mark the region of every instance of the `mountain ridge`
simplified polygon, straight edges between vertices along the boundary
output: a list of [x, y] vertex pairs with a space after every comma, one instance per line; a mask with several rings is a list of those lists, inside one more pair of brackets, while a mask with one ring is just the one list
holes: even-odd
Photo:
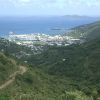
[[71, 29], [72, 31], [68, 33], [68, 36], [72, 36], [76, 38], [83, 38], [81, 37], [86, 38], [88, 39], [86, 40], [89, 40], [97, 38], [99, 35], [100, 37], [100, 29], [99, 31], [100, 27], [100, 21], [96, 21], [96, 22], [89, 24], [79, 26]]

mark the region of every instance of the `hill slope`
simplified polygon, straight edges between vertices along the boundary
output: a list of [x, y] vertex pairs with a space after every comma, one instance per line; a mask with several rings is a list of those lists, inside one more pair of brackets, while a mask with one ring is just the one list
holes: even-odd
[[72, 29], [73, 31], [67, 35], [72, 36], [76, 38], [85, 37], [87, 40], [90, 39], [88, 40], [95, 39], [99, 36], [100, 38], [100, 21], [97, 22], [85, 25], [80, 26]]
[[20, 98], [25, 100], [27, 98], [30, 100], [48, 100], [46, 99], [53, 100], [66, 100], [68, 96], [69, 98], [68, 100], [71, 100], [72, 97], [73, 99], [72, 100], [97, 100], [98, 97], [99, 99], [100, 83], [100, 61], [99, 63], [100, 55], [100, 39], [96, 40], [89, 42], [79, 45], [73, 45], [65, 47], [48, 47], [48, 49], [41, 54], [30, 56], [32, 57], [27, 58], [28, 62], [30, 65], [28, 68], [28, 70], [24, 75], [20, 75], [16, 76], [14, 83], [5, 89], [4, 88], [1, 92], [0, 90], [0, 97], [5, 97], [10, 99], [4, 99], [7, 100], [11, 100], [11, 98], [16, 99], [14, 100], [19, 100]]
[[[99, 68], [100, 62], [99, 63], [100, 55], [100, 39], [96, 39], [98, 40], [91, 41], [80, 45], [73, 45], [66, 47], [49, 47], [47, 51], [46, 51], [40, 55], [34, 57], [34, 55], [31, 59], [27, 59], [30, 60], [27, 62], [34, 64], [39, 65], [39, 68], [41, 68], [46, 71], [50, 73], [52, 75], [56, 75], [60, 76], [60, 75], [69, 77], [76, 80], [76, 76], [77, 78], [77, 80], [87, 80], [85, 79], [90, 80], [88, 79], [96, 81], [94, 80], [97, 80], [99, 81], [99, 76], [100, 66]], [[31, 60], [32, 59], [34, 60]]]
[[0, 53], [0, 85], [4, 83], [14, 71], [18, 70], [18, 68], [15, 61], [12, 59], [8, 57], [7, 57], [2, 53]]
[[[100, 49], [100, 40], [99, 36], [95, 35], [97, 36], [93, 36], [94, 38], [82, 44], [75, 44], [65, 47], [48, 46], [46, 50], [40, 54], [36, 55], [32, 54], [24, 59], [21, 59], [23, 62], [24, 60], [28, 61], [28, 71], [22, 75], [17, 75], [13, 84], [12, 84], [8, 87], [7, 88], [0, 91], [0, 98], [2, 100], [1, 98], [5, 98], [4, 100], [13, 100], [62, 100], [99, 100], [100, 98]], [[84, 26], [84, 28], [80, 27], [80, 32], [83, 32], [86, 36], [90, 38], [89, 34], [96, 33], [99, 35], [99, 22], [97, 22], [97, 23], [89, 25]], [[0, 54], [4, 56], [0, 58], [8, 59], [2, 54]], [[2, 64], [6, 67], [5, 63], [4, 63], [0, 60]], [[86, 34], [87, 32], [88, 30], [88, 34]], [[2, 75], [4, 75], [3, 72]], [[8, 52], [9, 53], [10, 49]]]

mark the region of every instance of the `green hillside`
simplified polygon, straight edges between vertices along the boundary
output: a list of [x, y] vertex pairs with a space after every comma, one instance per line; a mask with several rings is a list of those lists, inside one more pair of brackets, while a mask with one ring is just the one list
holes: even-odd
[[[34, 55], [34, 53], [27, 48], [23, 46], [18, 46], [16, 43], [14, 46], [14, 43], [10, 43], [10, 45], [7, 45], [7, 49], [2, 50], [2, 47], [1, 50], [3, 53], [1, 53], [0, 52], [0, 56], [0, 84], [4, 83], [8, 76], [12, 73], [17, 69], [15, 61], [9, 58], [14, 56], [14, 58], [17, 57], [13, 54], [17, 54], [20, 50], [23, 52], [31, 53], [31, 55], [29, 56], [23, 56], [20, 60], [22, 63], [27, 60], [27, 72], [26, 72], [22, 75], [20, 74], [16, 75], [14, 82], [7, 87], [1, 90], [0, 91], [0, 100], [100, 100], [100, 45], [99, 28], [100, 24], [99, 22], [87, 25], [82, 28], [82, 26], [78, 27], [82, 33], [83, 32], [87, 37], [87, 39], [91, 37], [90, 41], [86, 41], [85, 43], [81, 44], [73, 44], [69, 46], [55, 47], [57, 46], [46, 46], [46, 49], [40, 54]], [[4, 42], [0, 41], [0, 45], [4, 46]], [[4, 52], [7, 56], [9, 55], [9, 57], [5, 57]], [[12, 47], [13, 51], [10, 51]], [[89, 32], [87, 33], [89, 34], [85, 33], [84, 32]], [[93, 39], [91, 38], [94, 37]]]
[[[100, 69], [99, 67], [100, 63], [99, 58], [100, 60], [100, 39], [98, 39], [96, 40], [85, 43], [81, 45], [73, 45], [66, 47], [49, 47], [47, 51], [46, 51], [40, 55], [34, 57], [34, 55], [29, 61], [29, 63], [34, 64], [36, 66], [40, 66], [38, 67], [47, 73], [51, 74], [49, 75], [54, 75], [68, 77], [74, 80], [85, 81], [83, 80], [90, 82], [94, 82], [94, 84], [97, 79], [99, 84], [99, 75]], [[33, 60], [33, 61], [31, 60], [32, 58]], [[77, 76], [77, 80], [76, 78]]]
[[86, 40], [96, 39], [99, 35], [100, 37], [100, 21], [93, 23], [85, 25], [84, 25], [77, 27], [76, 27], [72, 29], [73, 31], [67, 35], [72, 36], [74, 36], [72, 37], [78, 38], [82, 37], [88, 39]]
[[24, 75], [20, 75], [16, 77], [16, 80], [13, 85], [9, 86], [9, 88], [1, 92], [2, 95], [6, 94], [5, 93], [10, 97], [17, 99], [15, 100], [20, 100], [19, 98], [26, 100], [28, 99], [31, 100], [99, 100], [100, 96], [99, 94], [100, 92], [100, 60], [99, 62], [100, 56], [100, 39], [96, 39], [80, 45], [73, 45], [65, 47], [48, 47], [48, 49], [41, 54], [37, 55], [33, 55], [27, 59], [28, 61], [29, 66], [28, 67], [28, 73], [27, 71]]
[[1, 51], [5, 53], [7, 53], [13, 55], [21, 55], [21, 52], [26, 53], [31, 53], [29, 54], [33, 53], [32, 50], [28, 47], [17, 45], [16, 43], [8, 41], [7, 39], [1, 38], [0, 39], [0, 51]]
[[0, 85], [4, 83], [5, 81], [6, 80], [7, 80], [10, 75], [15, 71], [18, 69], [16, 63], [13, 59], [6, 57], [4, 54], [0, 53]]
[[[40, 99], [44, 97], [49, 98], [50, 98], [50, 100], [54, 99], [55, 100], [59, 100], [60, 97], [62, 95], [66, 95], [66, 90], [67, 92], [68, 93], [77, 91], [77, 92], [81, 91], [84, 95], [90, 97], [91, 95], [94, 99], [93, 100], [97, 100], [98, 96], [99, 98], [100, 84], [100, 60], [99, 62], [100, 56], [100, 39], [95, 39], [97, 40], [92, 40], [83, 44], [79, 45], [73, 45], [65, 47], [48, 47], [48, 49], [41, 54], [37, 55], [34, 55], [27, 59], [29, 64], [30, 64], [31, 69], [29, 73], [33, 73], [30, 75], [32, 83], [30, 86], [31, 86], [35, 89], [34, 90], [38, 92], [38, 94], [32, 90], [30, 91], [35, 95], [32, 97], [37, 97], [40, 100], [46, 100], [44, 99]], [[84, 99], [87, 100], [91, 100], [93, 99]], [[67, 100], [65, 99], [60, 99], [61, 100]], [[72, 99], [73, 100], [79, 100], [77, 99]], [[36, 96], [40, 96], [41, 97], [38, 97]], [[45, 96], [43, 95], [44, 93], [45, 95]], [[66, 98], [66, 97], [67, 96], [63, 97]], [[68, 100], [72, 100], [70, 99], [68, 99]], [[33, 77], [35, 78], [32, 78]]]

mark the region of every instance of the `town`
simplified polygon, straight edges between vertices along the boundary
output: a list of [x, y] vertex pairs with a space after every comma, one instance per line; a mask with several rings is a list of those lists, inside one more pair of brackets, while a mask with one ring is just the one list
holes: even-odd
[[63, 35], [65, 36], [61, 35], [52, 35], [54, 36], [51, 35], [44, 34], [42, 33], [43, 34], [39, 33], [23, 34], [18, 34], [11, 32], [9, 34], [9, 41], [15, 42], [16, 44], [20, 45], [24, 45], [29, 47], [33, 47], [35, 45], [41, 45], [41, 46], [45, 45], [49, 45], [54, 46], [52, 45], [61, 46], [67, 46], [71, 44], [73, 44], [80, 43], [80, 39], [78, 39], [65, 35], [67, 36]]

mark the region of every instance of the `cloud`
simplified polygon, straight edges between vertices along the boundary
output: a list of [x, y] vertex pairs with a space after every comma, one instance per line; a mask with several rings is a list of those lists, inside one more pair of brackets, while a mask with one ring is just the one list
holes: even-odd
[[82, 6], [93, 7], [94, 6], [95, 7], [100, 6], [100, 0], [9, 0], [9, 1], [12, 5], [21, 7], [22, 6], [31, 6], [29, 5], [33, 6], [48, 7], [52, 7], [65, 8], [65, 6], [68, 7], [66, 6], [71, 7], [74, 8], [72, 7]]
[[30, 4], [32, 0], [9, 0], [10, 3], [15, 6], [22, 6], [29, 5]]
[[[6, 12], [4, 13], [8, 13], [7, 12], [14, 14], [12, 13], [16, 14], [14, 13], [23, 14], [60, 14], [58, 15], [63, 14], [87, 14], [92, 13], [90, 14], [94, 13], [92, 14], [97, 13], [97, 14], [99, 13], [100, 5], [100, 0], [0, 0], [0, 12], [2, 13]], [[4, 12], [3, 11], [4, 9]]]

